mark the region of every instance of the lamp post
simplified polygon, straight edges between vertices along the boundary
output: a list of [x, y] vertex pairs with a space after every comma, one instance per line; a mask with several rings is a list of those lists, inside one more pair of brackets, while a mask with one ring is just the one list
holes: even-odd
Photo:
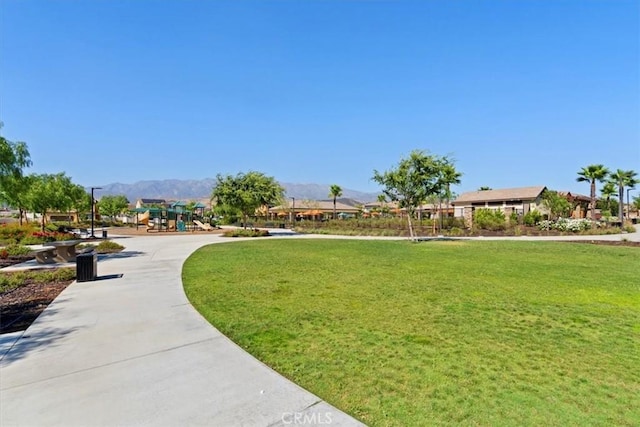
[[630, 208], [631, 208], [629, 195], [630, 191], [632, 191], [635, 189], [631, 188], [627, 188], [626, 193], [627, 191], [627, 219], [630, 220]]
[[91, 187], [91, 238], [95, 238], [94, 231], [95, 206], [94, 191], [95, 190], [103, 189], [100, 187]]
[[295, 197], [291, 197], [292, 201], [292, 206], [291, 219], [292, 227], [295, 223]]

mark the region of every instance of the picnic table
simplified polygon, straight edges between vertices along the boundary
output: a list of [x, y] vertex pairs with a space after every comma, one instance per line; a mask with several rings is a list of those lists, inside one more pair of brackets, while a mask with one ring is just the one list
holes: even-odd
[[47, 246], [44, 247], [35, 251], [35, 258], [38, 264], [52, 264], [56, 262], [56, 248]]
[[82, 240], [67, 240], [65, 241], [46, 242], [44, 246], [53, 246], [56, 252], [55, 259], [60, 262], [74, 262], [76, 259], [76, 247]]

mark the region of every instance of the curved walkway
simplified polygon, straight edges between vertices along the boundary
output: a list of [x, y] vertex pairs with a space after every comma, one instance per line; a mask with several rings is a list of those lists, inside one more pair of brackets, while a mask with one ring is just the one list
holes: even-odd
[[[312, 425], [362, 425], [358, 421], [341, 412], [278, 374], [245, 352], [210, 325], [194, 310], [184, 295], [181, 278], [182, 264], [191, 253], [205, 244], [229, 242], [216, 235], [169, 235], [160, 237], [121, 237], [125, 251], [99, 260], [98, 271], [101, 281], [71, 284], [17, 340], [8, 351], [0, 354], [0, 425], [62, 425], [66, 426], [127, 425], [180, 426], [194, 425], [247, 426]], [[579, 236], [586, 240], [640, 240], [640, 226], [635, 233], [610, 236]], [[524, 236], [512, 238], [522, 240], [576, 240], [576, 238], [537, 238]], [[294, 236], [304, 237], [334, 238], [338, 236]]]
[[100, 260], [97, 267], [101, 281], [73, 283], [49, 306], [4, 356], [0, 362], [0, 425], [113, 426], [145, 425], [160, 426], [270, 426], [303, 424], [363, 425], [278, 374], [245, 352], [210, 325], [193, 309], [183, 292], [180, 269], [187, 256], [204, 244], [229, 241], [214, 235], [171, 235], [160, 237], [123, 237], [121, 243], [127, 248], [122, 253]]

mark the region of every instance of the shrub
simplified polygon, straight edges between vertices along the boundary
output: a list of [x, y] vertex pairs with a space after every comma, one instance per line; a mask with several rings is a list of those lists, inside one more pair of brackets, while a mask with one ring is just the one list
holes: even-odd
[[96, 247], [97, 252], [100, 253], [118, 252], [124, 249], [124, 246], [123, 246], [116, 242], [109, 240], [102, 240]]
[[13, 244], [14, 245], [9, 245], [3, 249], [7, 252], [8, 256], [18, 256], [27, 255], [32, 252], [31, 248], [28, 247], [23, 245]]
[[72, 240], [75, 238], [73, 234], [69, 233], [54, 231], [35, 231], [23, 237], [19, 242], [24, 245], [41, 244], [47, 242], [70, 240]]
[[33, 235], [29, 235], [22, 238], [19, 243], [22, 245], [36, 245], [44, 243], [44, 240], [40, 237], [38, 237]]
[[222, 235], [225, 237], [261, 237], [270, 236], [270, 234], [267, 230], [255, 229], [235, 229], [226, 231]]
[[124, 249], [124, 246], [110, 240], [102, 240], [98, 245], [92, 244], [81, 244], [76, 247], [80, 250], [96, 250], [97, 253], [103, 254], [110, 253], [119, 252]]
[[509, 220], [510, 225], [514, 226], [518, 224], [518, 216], [517, 212], [513, 211], [512, 211], [510, 215]]
[[2, 224], [0, 227], [0, 240], [5, 244], [14, 244], [19, 242], [26, 235], [32, 231], [31, 227], [23, 226], [18, 225], [20, 224]]
[[552, 230], [574, 232], [578, 232], [588, 230], [592, 228], [592, 221], [585, 219], [571, 219], [561, 218], [556, 221], [543, 220], [539, 222], [538, 227], [541, 230], [547, 231]]
[[463, 230], [462, 229], [457, 227], [454, 227], [449, 230], [449, 235], [452, 236], [460, 236], [464, 234]]
[[523, 221], [525, 225], [530, 226], [534, 226], [539, 223], [542, 219], [542, 216], [540, 212], [536, 210], [531, 210], [525, 214], [523, 218]]
[[499, 210], [487, 209], [477, 209], [474, 214], [474, 222], [475, 226], [481, 229], [496, 231], [497, 230], [504, 230], [506, 227], [506, 220], [505, 216], [503, 212]]
[[28, 283], [37, 282], [47, 283], [54, 282], [61, 282], [73, 280], [75, 277], [75, 269], [71, 268], [59, 268], [61, 269], [36, 271], [24, 271], [12, 273], [8, 273], [0, 274], [0, 292], [5, 292], [23, 286]]

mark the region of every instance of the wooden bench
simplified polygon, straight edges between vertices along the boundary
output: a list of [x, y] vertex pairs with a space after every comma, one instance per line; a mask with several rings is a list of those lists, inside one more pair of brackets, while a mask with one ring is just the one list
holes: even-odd
[[69, 240], [67, 241], [61, 241], [49, 242], [44, 245], [48, 246], [52, 246], [55, 250], [56, 254], [55, 259], [60, 262], [75, 262], [76, 258], [76, 246], [82, 241], [78, 240]]
[[35, 258], [38, 264], [52, 264], [56, 262], [56, 249], [53, 247], [43, 247], [43, 248], [35, 250]]

